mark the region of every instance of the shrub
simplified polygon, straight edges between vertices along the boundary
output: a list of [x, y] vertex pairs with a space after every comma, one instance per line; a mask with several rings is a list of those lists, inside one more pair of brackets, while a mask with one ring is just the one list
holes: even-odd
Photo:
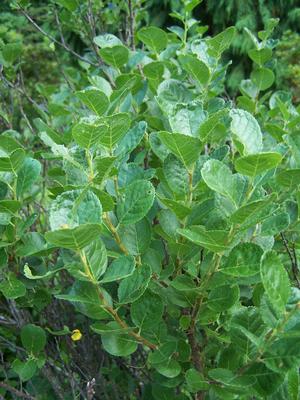
[[6, 131], [0, 136], [1, 212], [1, 289], [5, 312], [0, 333], [5, 344], [1, 374], [4, 382], [0, 386], [12, 396], [19, 395], [18, 380], [22, 381], [28, 396], [39, 398], [87, 398], [162, 399], [296, 399], [298, 395], [300, 296], [297, 257], [299, 244], [298, 185], [300, 175], [299, 110], [293, 106], [289, 94], [283, 91], [271, 92], [275, 76], [269, 66], [272, 55], [270, 36], [276, 22], [271, 20], [266, 30], [253, 37], [254, 48], [248, 53], [254, 65], [250, 78], [240, 83], [241, 94], [234, 102], [224, 94], [227, 65], [222, 64], [222, 55], [234, 40], [235, 28], [231, 27], [213, 37], [189, 36], [189, 31], [196, 22], [189, 17], [195, 2], [186, 3], [185, 19], [177, 15], [181, 24], [168, 33], [154, 26], [143, 27], [136, 34], [136, 49], [127, 47], [115, 36], [105, 33], [94, 38], [102, 64], [87, 69], [86, 76], [48, 95], [48, 106], [33, 122], [38, 135], [31, 139], [29, 149], [16, 131]]

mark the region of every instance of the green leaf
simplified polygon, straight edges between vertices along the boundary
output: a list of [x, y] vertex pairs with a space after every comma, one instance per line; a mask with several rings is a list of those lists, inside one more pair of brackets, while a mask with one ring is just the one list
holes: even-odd
[[184, 69], [199, 83], [202, 85], [206, 85], [208, 83], [210, 76], [210, 71], [207, 65], [202, 61], [191, 55], [181, 55], [180, 57], [179, 55], [179, 60]]
[[209, 187], [213, 190], [223, 195], [231, 200], [235, 203], [236, 184], [232, 173], [230, 169], [223, 162], [216, 160], [211, 159], [211, 160], [206, 161], [201, 170], [201, 174], [203, 179], [207, 185]]
[[[118, 330], [107, 333], [101, 333], [101, 337], [103, 348], [110, 354], [114, 356], [119, 356], [126, 357], [135, 352], [137, 349], [138, 344], [132, 339], [132, 337], [127, 335], [122, 332], [118, 332]], [[112, 328], [118, 328], [118, 324], [115, 322], [111, 322], [107, 325]]]
[[262, 343], [262, 336], [265, 331], [266, 333], [266, 327], [263, 322], [257, 308], [253, 307], [238, 307], [233, 313], [233, 315], [230, 321], [230, 335], [231, 341], [234, 345], [238, 352], [246, 359], [252, 359], [256, 354], [258, 350]]
[[0, 135], [0, 149], [2, 149], [5, 153], [10, 154], [14, 151], [18, 149], [22, 148], [21, 144], [14, 139], [13, 137], [9, 136], [5, 132]]
[[97, 239], [91, 242], [88, 246], [84, 248], [84, 250], [89, 267], [93, 276], [95, 280], [98, 280], [100, 276], [104, 274], [106, 270], [107, 266], [107, 254], [105, 246], [102, 240], [98, 237]]
[[31, 158], [25, 158], [24, 162], [23, 162], [22, 166], [18, 172], [18, 174], [16, 190], [17, 197], [23, 196], [31, 187], [34, 183], [39, 177], [41, 172], [41, 165], [39, 161]]
[[187, 169], [198, 160], [202, 147], [200, 140], [190, 136], [184, 135], [177, 133], [171, 133], [163, 131], [164, 132], [159, 132], [159, 137], [161, 141], [175, 156], [179, 158], [182, 163], [184, 164]]
[[252, 49], [248, 51], [248, 54], [251, 59], [261, 67], [268, 61], [272, 58], [272, 50], [269, 48], [265, 48], [267, 47], [260, 49]]
[[261, 279], [265, 290], [272, 305], [279, 311], [283, 313], [290, 294], [290, 287], [289, 278], [287, 273], [284, 267], [275, 251], [268, 251], [263, 257], [261, 263], [261, 270], [260, 268]]
[[226, 286], [221, 286], [214, 289], [210, 291], [207, 302], [207, 306], [211, 309], [217, 312], [222, 312], [227, 310], [231, 308], [239, 299], [240, 293], [238, 285], [233, 286], [225, 285]]
[[235, 139], [242, 144], [243, 148], [243, 152], [245, 155], [249, 154], [253, 154], [261, 152], [263, 146], [262, 143], [262, 135], [260, 127], [256, 120], [251, 114], [244, 110], [239, 109], [235, 109], [230, 111], [230, 117], [232, 118], [231, 125], [231, 130]]
[[25, 382], [31, 379], [35, 374], [37, 370], [37, 364], [35, 360], [33, 359], [29, 359], [25, 361], [24, 362], [16, 358], [12, 364], [12, 368], [17, 374], [20, 377], [21, 381]]
[[243, 277], [252, 276], [260, 273], [260, 262], [263, 252], [263, 250], [257, 245], [253, 243], [241, 243], [234, 247], [231, 251], [227, 259], [226, 259], [224, 267], [221, 270], [224, 274], [238, 277], [243, 276]]
[[37, 118], [33, 120], [34, 124], [40, 133], [45, 132], [48, 137], [57, 144], [59, 145], [63, 145], [64, 144], [64, 140], [63, 135], [60, 134], [48, 126], [42, 119], [38, 118]]
[[251, 80], [254, 82], [258, 89], [262, 91], [268, 89], [274, 82], [275, 78], [274, 74], [271, 69], [265, 68], [260, 68], [256, 70], [254, 70], [251, 74]]
[[274, 342], [269, 347], [264, 357], [264, 361], [268, 368], [269, 368], [276, 372], [281, 373], [282, 370], [287, 371], [293, 368], [298, 367], [300, 359], [299, 342], [299, 333], [297, 332], [297, 337], [283, 337], [278, 339]]
[[20, 257], [27, 257], [33, 255], [47, 255], [47, 253], [52, 251], [52, 247], [47, 245], [47, 244], [44, 238], [40, 233], [36, 232], [26, 232], [22, 237], [21, 242], [19, 242], [16, 248], [16, 254]]
[[175, 193], [180, 195], [184, 195], [188, 193], [189, 179], [188, 172], [183, 163], [176, 157], [172, 154], [169, 154], [164, 161], [163, 166], [163, 170], [164, 176], [171, 190]]
[[137, 36], [139, 40], [143, 42], [149, 49], [156, 53], [160, 53], [167, 45], [167, 34], [161, 29], [157, 27], [153, 26], [149, 26], [141, 29], [137, 32]]
[[123, 304], [130, 303], [136, 300], [141, 297], [147, 288], [150, 281], [152, 272], [150, 266], [146, 264], [143, 264], [135, 269], [134, 273], [130, 276], [121, 281], [118, 290], [118, 294], [119, 302]]
[[109, 101], [106, 95], [100, 90], [96, 88], [90, 88], [86, 89], [76, 93], [77, 97], [98, 116], [102, 116], [107, 110], [109, 106]]
[[0, 284], [0, 290], [3, 294], [5, 298], [10, 299], [17, 299], [17, 298], [25, 296], [26, 292], [26, 288], [24, 284], [19, 280], [16, 277], [14, 273], [11, 272], [6, 274], [5, 278]]
[[120, 224], [127, 225], [135, 223], [139, 221], [146, 216], [148, 212], [152, 206], [154, 200], [155, 194], [155, 190], [152, 184], [145, 180], [137, 180], [132, 183], [126, 187], [122, 193], [121, 199], [117, 205], [117, 214]]
[[162, 82], [159, 86], [157, 90], [157, 100], [160, 106], [164, 113], [168, 116], [175, 113], [178, 105], [188, 105], [193, 100], [194, 96], [181, 81], [174, 79], [167, 79]]
[[207, 230], [202, 226], [192, 226], [185, 229], [178, 229], [177, 232], [186, 238], [190, 241], [211, 251], [216, 253], [225, 251], [228, 247], [228, 232], [221, 230]]
[[21, 43], [19, 42], [15, 43], [9, 43], [0, 47], [2, 47], [1, 49], [2, 55], [6, 63], [7, 62], [9, 64], [13, 64], [20, 56], [22, 52], [23, 48]]
[[100, 224], [102, 221], [102, 206], [97, 196], [91, 191], [77, 190], [65, 191], [60, 195], [51, 203], [49, 219], [51, 230], [56, 230], [64, 228], [73, 228], [82, 224]]
[[147, 250], [150, 244], [152, 232], [151, 231], [151, 226], [148, 220], [145, 218], [135, 224], [125, 225], [127, 226], [121, 225], [118, 231], [120, 237], [122, 242], [131, 255], [135, 255], [134, 256], [142, 254]]
[[110, 297], [107, 292], [102, 289], [97, 288], [95, 285], [89, 282], [80, 281], [76, 281], [72, 287], [68, 294], [61, 294], [54, 296], [58, 299], [67, 301], [71, 302], [77, 311], [90, 318], [98, 320], [107, 319], [109, 315], [107, 311], [103, 308], [103, 303], [99, 294], [99, 290], [102, 297], [103, 295], [107, 303], [111, 306], [112, 302]]
[[103, 277], [100, 281], [102, 283], [106, 283], [115, 281], [120, 280], [126, 278], [130, 276], [134, 273], [135, 267], [135, 260], [133, 256], [127, 256], [123, 255], [125, 256], [121, 256], [115, 260], [111, 263]]
[[28, 324], [24, 326], [23, 326], [21, 330], [21, 341], [23, 346], [27, 351], [29, 353], [36, 355], [43, 350], [46, 344], [46, 334], [44, 330], [40, 327], [33, 324]]
[[245, 372], [245, 376], [250, 377], [254, 382], [254, 388], [259, 394], [261, 397], [265, 398], [275, 392], [282, 383], [284, 379], [285, 374], [280, 374], [270, 370], [262, 363], [255, 363]]
[[116, 158], [117, 157], [96, 157], [94, 161], [95, 165], [96, 176], [93, 180], [93, 182], [99, 185], [109, 177], [114, 165]]
[[283, 231], [289, 226], [290, 222], [290, 217], [288, 213], [284, 212], [269, 216], [266, 220], [264, 220], [261, 226], [261, 235], [264, 236], [273, 236], [278, 234]]
[[100, 120], [106, 125], [108, 129], [104, 129], [101, 135], [100, 144], [101, 144], [112, 151], [115, 146], [123, 137], [128, 131], [130, 126], [130, 122], [129, 115], [125, 113], [120, 113], [110, 116], [104, 117]]
[[69, 249], [78, 250], [82, 249], [88, 245], [100, 235], [101, 231], [100, 225], [90, 224], [84, 224], [86, 225], [81, 225], [73, 229], [64, 229], [48, 232], [46, 232], [45, 237], [48, 242], [56, 246]]
[[294, 167], [299, 168], [300, 168], [300, 138], [297, 132], [295, 133], [286, 135], [282, 135], [284, 140], [288, 145], [291, 151], [293, 157], [295, 161], [295, 163]]
[[223, 109], [214, 113], [207, 118], [200, 126], [199, 131], [199, 135], [202, 142], [208, 141], [210, 137], [214, 132], [218, 126], [222, 123], [222, 119], [228, 114], [228, 110], [227, 109]]
[[285, 187], [289, 187], [293, 189], [300, 183], [300, 169], [288, 169], [281, 171], [276, 175], [276, 179], [279, 184]]
[[202, 124], [206, 117], [206, 113], [203, 109], [202, 103], [196, 101], [186, 105], [178, 104], [175, 109], [173, 114], [168, 115], [169, 122], [173, 132], [178, 132], [185, 135], [196, 137], [198, 136], [199, 125]]
[[122, 45], [122, 41], [117, 37], [115, 35], [108, 33], [104, 33], [106, 34], [102, 34], [95, 37], [94, 38], [93, 40], [96, 45], [101, 48], [112, 47], [116, 46], [117, 45]]
[[273, 207], [272, 201], [274, 200], [276, 196], [270, 195], [265, 198], [261, 200], [257, 200], [247, 204], [241, 207], [236, 211], [232, 214], [230, 218], [232, 222], [240, 225], [240, 228], [245, 229], [260, 222], [264, 219], [268, 217], [272, 211]]
[[72, 130], [72, 134], [75, 141], [78, 145], [84, 148], [89, 149], [100, 142], [100, 138], [107, 132], [110, 130], [107, 125], [103, 119], [82, 118], [79, 123], [74, 126]]
[[253, 154], [246, 156], [238, 158], [235, 162], [235, 167], [237, 171], [245, 175], [253, 177], [262, 173], [268, 170], [275, 168], [281, 161], [283, 157], [279, 153], [271, 152], [264, 152], [266, 153]]
[[187, 217], [191, 212], [191, 209], [180, 203], [171, 199], [163, 198], [162, 198], [159, 196], [158, 196], [160, 201], [172, 211], [179, 219], [183, 219]]
[[235, 27], [231, 26], [233, 27], [229, 27], [222, 32], [207, 40], [207, 43], [209, 47], [208, 53], [214, 57], [219, 58], [222, 53], [227, 49], [229, 48], [234, 38], [236, 31]]
[[186, 382], [188, 387], [188, 390], [193, 393], [200, 392], [198, 391], [210, 389], [209, 388], [209, 384], [204, 377], [203, 374], [193, 368], [187, 370], [185, 377]]
[[177, 377], [180, 373], [181, 371], [181, 367], [177, 360], [171, 359], [169, 359], [163, 363], [159, 364], [157, 364], [154, 366], [157, 371], [162, 375], [168, 378], [173, 378]]
[[25, 153], [23, 149], [15, 149], [9, 156], [5, 157], [0, 157], [0, 171], [7, 172], [13, 172], [15, 175], [20, 168], [25, 158]]
[[148, 330], [157, 324], [159, 324], [163, 314], [164, 307], [162, 299], [158, 295], [147, 290], [139, 299], [132, 303], [131, 310], [130, 309], [131, 318], [135, 325], [139, 327], [144, 330]]
[[129, 54], [129, 50], [125, 47], [122, 45], [115, 45], [117, 46], [110, 47], [106, 47], [99, 50], [99, 53], [104, 62], [112, 66], [117, 69], [118, 69], [128, 62]]
[[0, 200], [0, 212], [3, 213], [15, 214], [22, 206], [22, 205], [19, 201], [13, 200]]
[[144, 121], [140, 121], [140, 122], [127, 132], [125, 136], [118, 142], [118, 145], [115, 151], [115, 155], [119, 156], [121, 155], [122, 156], [131, 152], [137, 147], [143, 138], [145, 134], [147, 126], [147, 123]]

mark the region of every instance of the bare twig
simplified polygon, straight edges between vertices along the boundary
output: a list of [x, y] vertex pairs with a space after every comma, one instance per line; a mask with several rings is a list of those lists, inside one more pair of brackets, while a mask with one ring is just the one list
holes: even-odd
[[76, 52], [65, 43], [61, 41], [57, 40], [57, 39], [47, 32], [37, 24], [25, 10], [25, 9], [20, 6], [20, 4], [18, 4], [19, 8], [21, 12], [25, 17], [38, 31], [49, 39], [54, 43], [62, 47], [74, 56], [82, 61], [94, 66], [98, 66], [98, 63], [95, 63], [82, 56]]
[[8, 384], [4, 382], [0, 382], [0, 387], [1, 387], [6, 390], [10, 392], [16, 396], [22, 398], [32, 400], [36, 400], [36, 398], [30, 395], [16, 389]]
[[292, 273], [294, 278], [297, 283], [298, 288], [300, 288], [300, 281], [298, 275], [298, 266], [296, 253], [294, 243], [292, 246], [292, 250], [290, 249], [289, 244], [284, 234], [284, 233], [281, 232], [280, 235], [291, 262]]
[[128, 0], [129, 16], [129, 32], [130, 46], [132, 50], [135, 50], [134, 35], [134, 25], [135, 18], [132, 4], [132, 0]]

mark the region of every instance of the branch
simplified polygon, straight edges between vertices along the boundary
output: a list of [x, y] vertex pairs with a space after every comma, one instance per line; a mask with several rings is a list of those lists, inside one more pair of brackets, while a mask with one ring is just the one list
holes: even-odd
[[298, 288], [300, 288], [300, 281], [298, 275], [298, 266], [296, 253], [294, 243], [292, 250], [289, 248], [289, 244], [284, 234], [284, 233], [281, 232], [280, 235], [291, 262], [292, 272], [294, 278], [297, 283]]
[[132, 50], [135, 50], [134, 35], [134, 15], [132, 3], [132, 0], [128, 0], [129, 16], [129, 28], [130, 42], [130, 46]]
[[2, 382], [0, 382], [0, 387], [1, 387], [6, 390], [10, 392], [16, 396], [22, 398], [32, 400], [36, 400], [36, 398], [30, 395], [25, 393], [18, 390], [6, 383]]
[[19, 8], [21, 12], [25, 17], [38, 31], [49, 39], [56, 44], [62, 47], [67, 51], [82, 61], [94, 66], [98, 66], [98, 64], [91, 61], [82, 56], [69, 47], [65, 42], [59, 41], [54, 37], [50, 34], [48, 33], [36, 23], [26, 11], [18, 4]]

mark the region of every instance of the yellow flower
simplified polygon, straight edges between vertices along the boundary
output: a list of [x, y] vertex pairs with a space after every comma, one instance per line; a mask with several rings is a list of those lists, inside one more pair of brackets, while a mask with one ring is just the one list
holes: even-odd
[[79, 329], [76, 329], [72, 331], [71, 339], [74, 341], [78, 341], [82, 338], [82, 334]]

